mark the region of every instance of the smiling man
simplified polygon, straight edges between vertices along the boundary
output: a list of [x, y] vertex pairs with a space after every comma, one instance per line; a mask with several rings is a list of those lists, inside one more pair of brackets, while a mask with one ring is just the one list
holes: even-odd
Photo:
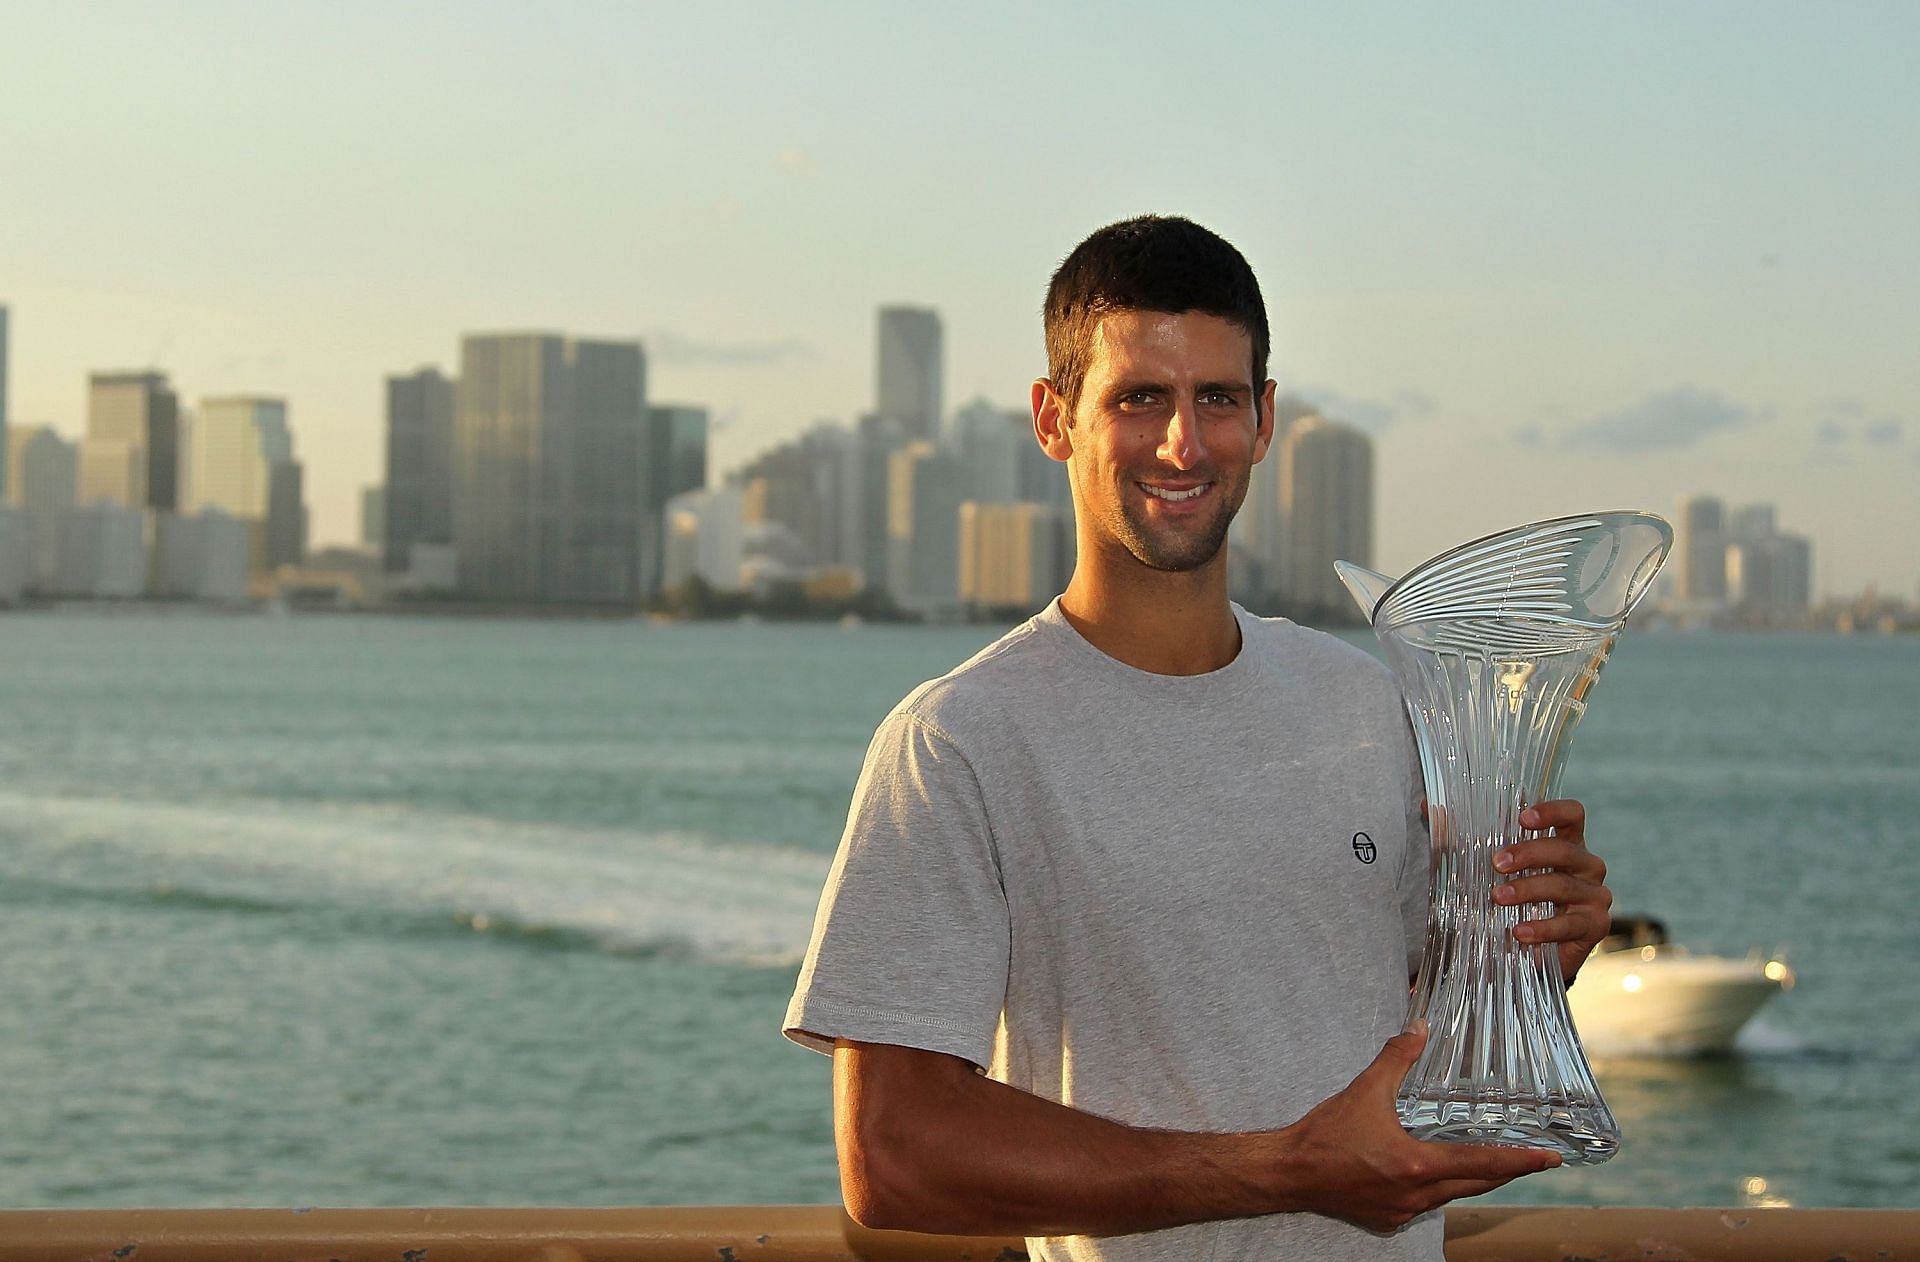
[[[1267, 379], [1268, 325], [1256, 278], [1233, 246], [1185, 219], [1146, 217], [1102, 228], [1074, 250], [1053, 278], [1045, 307], [1049, 376], [1032, 386], [1036, 441], [1067, 468], [1075, 501], [1078, 561], [1067, 591], [1046, 610], [946, 676], [915, 689], [883, 722], [869, 750], [785, 1027], [790, 1038], [834, 1055], [835, 1126], [846, 1205], [864, 1224], [960, 1234], [1026, 1235], [1037, 1258], [1116, 1259], [1440, 1258], [1439, 1205], [1558, 1163], [1545, 1152], [1415, 1142], [1397, 1124], [1392, 1097], [1424, 1038], [1400, 1027], [1425, 923], [1429, 854], [1416, 753], [1393, 679], [1364, 652], [1284, 620], [1255, 618], [1228, 601], [1224, 537], [1272, 436], [1275, 383]], [[1557, 907], [1524, 930], [1557, 946], [1568, 978], [1608, 926], [1604, 865], [1586, 850], [1578, 803], [1540, 803], [1524, 821], [1548, 834], [1512, 848], [1512, 899]]]

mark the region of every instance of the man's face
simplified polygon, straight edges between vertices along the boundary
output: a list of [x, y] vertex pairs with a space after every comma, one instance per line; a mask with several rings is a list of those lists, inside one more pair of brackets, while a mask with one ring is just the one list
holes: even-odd
[[1207, 564], [1220, 552], [1233, 516], [1246, 496], [1251, 466], [1264, 455], [1271, 433], [1273, 383], [1251, 380], [1251, 339], [1231, 321], [1198, 312], [1121, 311], [1104, 316], [1096, 334], [1092, 358], [1066, 438], [1077, 510], [1095, 547], [1119, 546], [1145, 567], [1163, 571], [1189, 571]]

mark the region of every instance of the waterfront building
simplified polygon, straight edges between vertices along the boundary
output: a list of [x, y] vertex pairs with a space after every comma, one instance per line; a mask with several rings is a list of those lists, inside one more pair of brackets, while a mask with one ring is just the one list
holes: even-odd
[[889, 463], [888, 506], [889, 576], [887, 588], [902, 608], [929, 615], [952, 610], [958, 602], [958, 524], [961, 499], [961, 471], [958, 461], [931, 442], [917, 441], [892, 452]]
[[891, 570], [890, 517], [891, 462], [894, 453], [908, 442], [900, 422], [891, 418], [870, 414], [861, 419], [858, 433], [859, 537], [858, 564], [868, 588], [890, 590], [893, 578]]
[[0, 603], [10, 603], [19, 599], [22, 594], [34, 585], [35, 551], [34, 524], [27, 511], [8, 505], [0, 505]]
[[387, 488], [383, 485], [362, 487], [360, 503], [360, 545], [369, 554], [385, 558]]
[[1804, 536], [1777, 532], [1765, 536], [1738, 538], [1726, 550], [1727, 596], [1729, 604], [1743, 622], [1761, 625], [1794, 625], [1805, 618], [1811, 607], [1811, 542]]
[[299, 566], [304, 562], [307, 548], [307, 513], [303, 493], [303, 466], [299, 461], [288, 459], [274, 464], [269, 471], [269, 495], [264, 537], [265, 567], [271, 571], [285, 565]]
[[182, 509], [193, 514], [212, 508], [253, 523], [265, 523], [269, 513], [274, 465], [293, 459], [293, 437], [288, 424], [288, 407], [283, 398], [261, 396], [230, 396], [203, 400], [193, 421], [188, 447], [187, 474]]
[[453, 434], [455, 384], [431, 365], [410, 374], [389, 376], [386, 380], [386, 475], [380, 549], [386, 571], [407, 572], [416, 544], [451, 545], [452, 538]]
[[1281, 514], [1278, 566], [1280, 593], [1289, 607], [1308, 617], [1318, 612], [1349, 612], [1352, 601], [1332, 568], [1341, 559], [1371, 566], [1373, 557], [1373, 457], [1371, 440], [1360, 430], [1313, 414], [1294, 420], [1278, 447]]
[[1063, 590], [1071, 573], [1074, 552], [1071, 514], [1055, 506], [1035, 503], [985, 503], [966, 501], [959, 506], [958, 534], [958, 593], [961, 603], [978, 612], [1023, 616], [1037, 611]]
[[706, 489], [708, 478], [709, 415], [704, 407], [674, 404], [648, 406], [644, 464], [645, 496], [643, 515], [642, 592], [655, 595], [663, 586], [666, 504], [675, 497], [686, 492]]
[[1682, 604], [1702, 608], [1723, 607], [1727, 599], [1726, 557], [1728, 538], [1724, 505], [1716, 496], [1698, 495], [1681, 500], [1678, 510], [1676, 555], [1678, 598]]
[[31, 586], [43, 591], [52, 590], [59, 572], [61, 521], [75, 503], [78, 478], [78, 447], [45, 425], [13, 426], [8, 432], [7, 502], [25, 512], [32, 523], [33, 553]]
[[173, 511], [180, 507], [181, 425], [178, 399], [163, 372], [151, 371], [93, 373], [89, 378], [87, 427], [82, 458], [82, 502], [101, 500], [125, 507]]
[[817, 559], [826, 507], [816, 482], [812, 453], [798, 441], [767, 450], [729, 478], [741, 491], [743, 524], [750, 529], [774, 526], [783, 527], [804, 552], [807, 564]]
[[1004, 504], [1022, 500], [1020, 471], [1022, 447], [1038, 447], [1032, 432], [1029, 413], [1004, 410], [979, 397], [955, 413], [951, 428], [952, 448], [961, 466], [961, 493], [965, 499], [983, 503]]
[[1264, 601], [1281, 587], [1280, 563], [1283, 552], [1283, 517], [1280, 469], [1286, 436], [1294, 424], [1315, 413], [1312, 406], [1293, 396], [1284, 396], [1276, 401], [1274, 431], [1265, 457], [1251, 469], [1247, 494], [1230, 529], [1229, 575], [1237, 598]]
[[692, 490], [677, 495], [666, 505], [662, 589], [671, 593], [696, 578], [715, 591], [739, 591], [742, 587], [741, 571], [745, 556], [745, 524], [743, 518], [743, 494], [737, 486], [713, 490]]
[[142, 448], [119, 441], [89, 435], [80, 441], [76, 499], [83, 504], [103, 503], [123, 508], [142, 509], [146, 498], [145, 454]]
[[147, 511], [103, 502], [73, 507], [63, 516], [59, 565], [54, 587], [62, 594], [79, 597], [129, 599], [141, 596], [148, 590], [149, 558], [146, 533]]
[[940, 318], [936, 310], [906, 306], [880, 307], [877, 318], [875, 415], [898, 421], [907, 439], [936, 440], [939, 436], [943, 402], [943, 336]]
[[821, 505], [817, 533], [811, 541], [816, 567], [827, 567], [844, 574], [859, 571], [863, 557], [862, 524], [864, 516], [861, 442], [846, 427], [823, 421], [802, 436], [801, 445], [807, 455], [816, 495]]
[[254, 531], [250, 523], [213, 507], [190, 515], [153, 513], [153, 551], [150, 592], [157, 597], [229, 604], [243, 604], [248, 596]]
[[453, 535], [461, 592], [479, 599], [514, 602], [632, 603], [642, 596], [648, 539], [644, 466], [647, 420], [644, 353], [639, 343], [569, 339], [552, 333], [470, 335], [464, 338], [454, 420]]
[[11, 421], [9, 409], [9, 366], [10, 328], [8, 306], [0, 303], [0, 486], [10, 485], [10, 476], [8, 472], [12, 447], [9, 435]]

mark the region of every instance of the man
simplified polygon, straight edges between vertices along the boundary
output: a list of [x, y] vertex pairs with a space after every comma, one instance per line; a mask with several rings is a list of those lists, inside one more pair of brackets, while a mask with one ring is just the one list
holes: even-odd
[[[1037, 441], [1069, 471], [1079, 554], [1070, 586], [1052, 606], [947, 676], [915, 689], [885, 720], [871, 745], [785, 1028], [790, 1037], [834, 1055], [836, 1136], [847, 1208], [865, 1224], [961, 1234], [1023, 1234], [1042, 1258], [1439, 1258], [1439, 1205], [1559, 1163], [1541, 1151], [1415, 1142], [1397, 1125], [1392, 1098], [1425, 1035], [1400, 1029], [1426, 916], [1429, 851], [1415, 751], [1393, 679], [1366, 654], [1326, 635], [1249, 614], [1228, 602], [1223, 540], [1272, 435], [1275, 382], [1266, 379], [1268, 327], [1256, 280], [1234, 247], [1186, 220], [1148, 217], [1106, 227], [1081, 244], [1054, 275], [1045, 310], [1050, 375], [1031, 390]], [[1559, 905], [1523, 930], [1557, 945], [1567, 977], [1608, 927], [1604, 866], [1584, 848], [1580, 806], [1538, 803], [1524, 821], [1550, 835], [1514, 846], [1505, 869], [1547, 872], [1509, 882], [1503, 900]], [[1350, 843], [1363, 830], [1376, 843], [1369, 863]]]

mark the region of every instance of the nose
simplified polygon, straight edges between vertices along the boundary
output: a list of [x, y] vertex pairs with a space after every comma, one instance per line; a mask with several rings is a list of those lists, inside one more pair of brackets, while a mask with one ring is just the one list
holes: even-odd
[[1193, 416], [1191, 407], [1176, 407], [1169, 419], [1164, 439], [1156, 454], [1165, 463], [1181, 470], [1191, 469], [1204, 461], [1206, 454], [1198, 424]]

